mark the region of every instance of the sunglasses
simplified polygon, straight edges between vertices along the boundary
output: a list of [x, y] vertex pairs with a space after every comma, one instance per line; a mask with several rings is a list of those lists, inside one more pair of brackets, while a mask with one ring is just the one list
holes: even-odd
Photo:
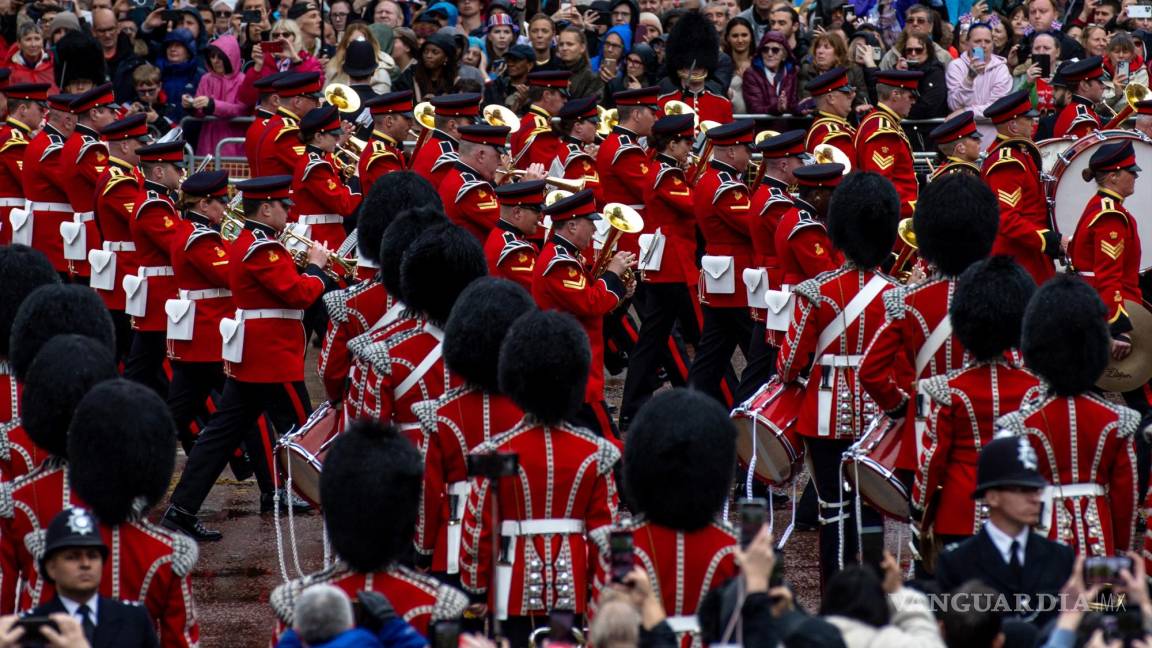
[[230, 18], [233, 12], [228, 10], [221, 10], [219, 11], [213, 11], [214, 15], [218, 18]]
[[783, 54], [785, 50], [779, 47], [766, 47], [764, 51], [770, 54]]
[[902, 51], [906, 55], [917, 55], [922, 54], [926, 51], [924, 47], [907, 47]]

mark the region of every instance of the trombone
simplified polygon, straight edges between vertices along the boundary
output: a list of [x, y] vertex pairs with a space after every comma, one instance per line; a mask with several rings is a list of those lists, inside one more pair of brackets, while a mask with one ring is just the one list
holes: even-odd
[[[298, 267], [304, 267], [308, 264], [307, 257], [307, 252], [315, 243], [310, 239], [294, 231], [291, 223], [279, 235], [279, 240], [288, 250]], [[348, 258], [340, 256], [334, 252], [330, 252], [328, 257], [329, 265], [324, 271], [336, 281], [351, 279], [356, 276], [357, 262], [355, 258]]]

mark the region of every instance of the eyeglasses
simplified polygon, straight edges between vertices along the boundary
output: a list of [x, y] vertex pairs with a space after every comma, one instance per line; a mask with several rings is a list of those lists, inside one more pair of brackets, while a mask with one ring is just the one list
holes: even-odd
[[288, 39], [294, 39], [295, 34], [291, 32], [279, 31], [271, 31], [271, 37], [275, 39], [283, 38]]
[[213, 12], [216, 18], [230, 18], [233, 12], [229, 10], [218, 10]]
[[928, 24], [932, 21], [928, 18], [920, 16], [916, 17], [911, 17], [906, 19], [906, 23], [917, 24]]
[[766, 47], [764, 51], [770, 54], [783, 54], [785, 50], [780, 47]]
[[926, 51], [924, 47], [906, 47], [903, 51], [904, 55], [917, 55], [922, 54]]

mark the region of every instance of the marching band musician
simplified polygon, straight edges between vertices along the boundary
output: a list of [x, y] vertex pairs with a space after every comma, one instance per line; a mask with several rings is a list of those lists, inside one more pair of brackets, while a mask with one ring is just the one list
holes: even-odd
[[1067, 63], [1060, 68], [1057, 74], [1064, 82], [1068, 89], [1069, 97], [1068, 103], [1059, 112], [1053, 127], [1053, 137], [1058, 138], [1068, 136], [1076, 138], [1083, 137], [1102, 127], [1102, 121], [1095, 111], [1094, 105], [1102, 100], [1105, 87], [1103, 79], [1104, 72], [1101, 56], [1092, 56], [1081, 60]]
[[[459, 145], [458, 158], [437, 185], [439, 194], [449, 220], [469, 232], [482, 244], [486, 242], [489, 234], [499, 218], [500, 208], [491, 184], [501, 164], [505, 145], [510, 129], [505, 126], [491, 126], [484, 124], [458, 127]], [[537, 172], [530, 179], [539, 179]]]
[[73, 223], [78, 224], [72, 242], [66, 235], [64, 240], [65, 256], [71, 261], [75, 276], [87, 283], [90, 275], [88, 252], [94, 249], [102, 249], [100, 232], [94, 216], [95, 188], [100, 175], [108, 164], [109, 150], [100, 137], [100, 130], [117, 119], [116, 106], [111, 82], [81, 93], [69, 105], [69, 109], [76, 117], [76, 125], [73, 131], [65, 140], [60, 169], [67, 181], [64, 185], [70, 203], [75, 211]]
[[[667, 103], [672, 100], [684, 102], [692, 108], [700, 121], [712, 121], [722, 125], [733, 121], [733, 107], [731, 101], [708, 87], [709, 78], [715, 71], [719, 62], [720, 44], [716, 28], [701, 12], [692, 11], [683, 15], [671, 29], [668, 35], [665, 59], [667, 78], [661, 81], [661, 94], [658, 99], [661, 117]], [[665, 88], [673, 90], [668, 93]]]
[[311, 240], [320, 242], [334, 250], [340, 247], [346, 237], [344, 222], [355, 215], [362, 198], [361, 194], [352, 192], [345, 183], [346, 179], [338, 169], [333, 154], [343, 137], [344, 125], [335, 106], [328, 105], [310, 110], [300, 121], [298, 131], [305, 148], [304, 154], [297, 160], [291, 188], [292, 198], [291, 216], [294, 222], [294, 231]]
[[[827, 215], [830, 198], [836, 185], [818, 179], [813, 181], [795, 174], [795, 167], [791, 172], [797, 183], [798, 193], [792, 200], [794, 207], [781, 213], [774, 235], [774, 246], [779, 267], [779, 280], [773, 285], [794, 286], [806, 280], [815, 278], [820, 273], [836, 269], [843, 264], [843, 255], [832, 243], [828, 235], [827, 224]], [[774, 142], [775, 137], [762, 143]], [[773, 205], [766, 203], [765, 210]]]
[[545, 198], [546, 183], [540, 179], [521, 182], [503, 184], [495, 188], [494, 192], [500, 205], [500, 217], [488, 235], [484, 248], [489, 274], [511, 280], [531, 292], [533, 273], [539, 250], [534, 242]]
[[557, 174], [549, 168], [550, 175], [561, 175], [566, 179], [583, 180], [586, 188], [599, 193], [600, 179], [596, 164], [596, 158], [598, 150], [597, 137], [599, 118], [595, 96], [569, 99], [557, 113], [560, 120], [559, 130], [561, 134], [563, 149], [560, 154], [560, 162], [564, 173]]
[[[487, 595], [487, 606], [493, 608], [511, 645], [525, 646], [533, 629], [547, 624], [550, 610], [570, 610], [580, 625], [597, 561], [589, 555], [589, 538], [608, 533], [617, 509], [617, 493], [612, 471], [621, 454], [613, 444], [574, 422], [596, 355], [579, 323], [566, 313], [530, 312], [521, 316], [509, 329], [500, 353], [499, 384], [526, 416], [517, 425], [472, 450], [471, 457], [503, 453], [518, 454], [518, 471], [509, 479], [496, 471], [473, 477], [462, 526], [461, 584], [473, 596]], [[505, 548], [493, 574], [493, 535], [498, 533]], [[567, 198], [581, 209], [592, 207], [592, 195]], [[492, 528], [491, 509], [498, 500], [502, 521], [499, 528]]]
[[997, 141], [990, 147], [982, 168], [983, 181], [997, 194], [1001, 214], [999, 231], [991, 253], [1011, 256], [1031, 274], [1038, 286], [1056, 274], [1053, 259], [1063, 255], [1063, 245], [1060, 234], [1052, 229], [1048, 213], [1047, 199], [1041, 174], [1042, 169], [1040, 152], [1032, 142], [1038, 113], [1033, 109], [1028, 91], [1019, 91], [1007, 95], [985, 108], [985, 116], [993, 121], [997, 130]]
[[259, 171], [260, 177], [279, 175], [293, 175], [298, 159], [304, 155], [305, 145], [296, 137], [300, 118], [319, 105], [321, 97], [321, 74], [317, 72], [288, 73], [273, 83], [272, 89], [279, 98], [276, 116], [269, 119], [258, 145], [255, 168]]
[[48, 84], [16, 84], [3, 88], [3, 93], [8, 99], [8, 114], [0, 127], [0, 245], [12, 244], [12, 226], [9, 221], [9, 213], [16, 208], [25, 209], [25, 198], [22, 184], [24, 155], [33, 131], [39, 129], [46, 107]]
[[420, 524], [423, 528], [416, 536], [424, 541], [415, 548], [434, 573], [458, 574], [463, 510], [468, 498], [467, 456], [471, 450], [512, 428], [523, 418], [523, 413], [508, 396], [500, 390], [497, 370], [501, 345], [510, 326], [524, 313], [537, 310], [529, 293], [512, 282], [492, 277], [476, 279], [460, 295], [445, 326], [443, 353], [445, 368], [463, 383], [434, 400], [415, 405], [427, 440]]
[[1096, 394], [1093, 386], [1108, 364], [1109, 345], [1116, 346], [1104, 319], [1109, 310], [1089, 285], [1072, 276], [1060, 275], [1041, 287], [1029, 304], [1023, 322], [1022, 349], [1026, 366], [1041, 379], [1041, 395], [998, 421], [998, 433], [1025, 437], [1036, 451], [1038, 470], [1052, 485], [1045, 491], [1041, 527], [1047, 527], [1048, 537], [1071, 547], [1078, 554], [1093, 556], [1118, 556], [1135, 547], [1138, 509], [1138, 481], [1133, 437], [1141, 420], [1138, 412], [1112, 403]]
[[804, 148], [810, 153], [814, 153], [816, 147], [823, 144], [835, 146], [845, 154], [848, 160], [857, 160], [855, 145], [856, 129], [849, 124], [847, 117], [853, 113], [852, 103], [856, 95], [856, 90], [849, 82], [846, 68], [836, 67], [821, 74], [807, 83], [804, 87], [814, 99], [817, 117], [808, 130]]
[[[980, 450], [993, 439], [995, 422], [1000, 416], [1018, 409], [1027, 398], [1037, 395], [1037, 378], [1007, 358], [1020, 344], [1020, 327], [1028, 301], [1036, 289], [1029, 274], [1008, 257], [999, 256], [973, 264], [955, 283], [955, 293], [948, 311], [955, 338], [971, 358], [962, 368], [921, 380], [920, 389], [932, 400], [927, 426], [927, 441], [923, 457], [919, 460], [912, 492], [913, 518], [919, 518], [921, 539], [925, 539], [930, 528], [937, 546], [946, 546], [978, 533], [984, 518], [971, 494], [976, 490], [976, 472]], [[922, 556], [927, 547], [921, 541]]]
[[480, 111], [481, 94], [473, 93], [460, 93], [433, 97], [429, 100], [435, 111], [435, 126], [427, 136], [423, 138], [423, 144], [417, 149], [413, 151], [410, 169], [421, 177], [426, 179], [437, 189], [445, 175], [452, 169], [457, 157], [459, 142], [459, 127], [475, 124]]
[[554, 160], [562, 156], [564, 149], [560, 135], [553, 130], [552, 119], [566, 103], [571, 72], [564, 70], [530, 72], [527, 77], [529, 108], [521, 120], [519, 129], [511, 135], [510, 147], [514, 166], [519, 169], [528, 169], [533, 163], [541, 163], [546, 169], [551, 167]]
[[[186, 534], [201, 542], [222, 540], [220, 531], [206, 529], [195, 515], [233, 453], [263, 411], [280, 434], [304, 422], [312, 408], [304, 382], [304, 360], [303, 311], [318, 300], [330, 282], [324, 272], [331, 254], [323, 244], [316, 243], [307, 251], [307, 263], [302, 274], [298, 272], [293, 257], [277, 238], [288, 223], [291, 178], [285, 175], [249, 179], [236, 185], [242, 196], [245, 227], [227, 251], [230, 262], [230, 288], [237, 308], [235, 318], [221, 320], [226, 378], [220, 404], [209, 425], [200, 433], [163, 517], [163, 526]], [[265, 446], [265, 457], [252, 457], [252, 463], [261, 491], [261, 512], [271, 511], [274, 505], [274, 488], [270, 462], [271, 447]]]
[[862, 119], [854, 140], [856, 170], [877, 172], [890, 180], [900, 196], [900, 218], [912, 217], [918, 190], [911, 145], [900, 123], [906, 118], [919, 95], [918, 86], [923, 75], [921, 71], [889, 70], [876, 73], [877, 106]]
[[132, 316], [133, 342], [124, 364], [123, 377], [149, 386], [162, 396], [165, 392], [165, 379], [161, 373], [166, 353], [167, 318], [165, 308], [166, 301], [178, 296], [171, 261], [172, 244], [177, 235], [180, 218], [174, 203], [174, 193], [178, 190], [184, 174], [184, 143], [181, 139], [139, 147], [136, 151], [144, 178], [143, 191], [137, 195], [135, 213], [131, 222], [131, 232], [135, 247], [134, 258], [137, 265], [137, 274], [125, 276], [122, 284], [126, 297], [126, 312]]
[[966, 173], [979, 176], [982, 171], [978, 165], [981, 155], [981, 133], [976, 129], [973, 111], [964, 111], [950, 118], [932, 130], [929, 135], [944, 159], [943, 163], [936, 167], [929, 177], [929, 183], [945, 175], [955, 173]]
[[605, 271], [600, 277], [591, 276], [583, 261], [583, 256], [590, 247], [596, 228], [594, 222], [600, 219], [591, 190], [585, 189], [545, 207], [544, 212], [553, 222], [551, 238], [545, 245], [537, 261], [533, 276], [532, 294], [541, 310], [555, 309], [573, 315], [587, 334], [591, 351], [591, 362], [584, 390], [583, 405], [574, 416], [566, 415], [567, 420], [593, 431], [616, 443], [618, 436], [605, 402], [603, 319], [633, 293], [636, 284], [626, 285], [623, 278], [627, 270], [636, 264], [636, 254], [618, 250], [607, 263]]
[[358, 173], [362, 195], [367, 196], [376, 180], [386, 174], [406, 169], [408, 165], [403, 146], [405, 140], [412, 126], [413, 96], [412, 91], [399, 91], [373, 97], [363, 104], [369, 110], [373, 120], [373, 128], [369, 144], [372, 148], [363, 152], [359, 160]]
[[1136, 103], [1135, 112], [1135, 119], [1133, 125], [1134, 130], [1152, 137], [1152, 106], [1152, 100], [1143, 100]]
[[[638, 139], [650, 135], [656, 116], [658, 87], [650, 87], [617, 92], [613, 96], [617, 106], [619, 122], [601, 144], [596, 155], [596, 167], [600, 172], [599, 192], [596, 196], [598, 204], [603, 205], [612, 202], [626, 204], [644, 216], [644, 191], [649, 182], [649, 159]], [[620, 237], [618, 250], [638, 253], [638, 235], [625, 233]], [[645, 232], [651, 233], [646, 225]]]
[[864, 394], [856, 374], [864, 350], [884, 320], [884, 293], [894, 288], [893, 280], [875, 270], [893, 250], [901, 198], [883, 175], [859, 171], [841, 181], [841, 164], [820, 164], [800, 168], [794, 172], [800, 182], [838, 186], [831, 199], [827, 225], [833, 244], [845, 253], [846, 263], [838, 269], [794, 286], [796, 300], [792, 320], [779, 355], [778, 371], [783, 382], [795, 382], [805, 370], [810, 371], [802, 410], [796, 430], [804, 439], [807, 462], [812, 473], [819, 504], [819, 535], [821, 583], [825, 583], [846, 562], [855, 562], [859, 543], [858, 526], [863, 533], [884, 533], [880, 515], [868, 505], [861, 505], [859, 521], [841, 478], [841, 456], [863, 432], [877, 406]]
[[273, 85], [291, 72], [277, 72], [261, 78], [253, 83], [259, 94], [253, 121], [245, 131], [244, 146], [245, 155], [250, 167], [251, 176], [256, 177], [260, 176], [259, 161], [259, 148], [263, 135], [269, 124], [277, 115], [280, 104], [280, 96]]
[[48, 97], [48, 110], [44, 125], [25, 148], [23, 163], [23, 185], [29, 213], [23, 223], [12, 223], [13, 241], [28, 245], [43, 252], [66, 281], [70, 279], [71, 264], [64, 258], [60, 224], [72, 221], [74, 214], [66, 192], [67, 177], [62, 173], [63, 163], [62, 151], [64, 142], [75, 127], [75, 116], [69, 112], [68, 106], [74, 96], [57, 94]]

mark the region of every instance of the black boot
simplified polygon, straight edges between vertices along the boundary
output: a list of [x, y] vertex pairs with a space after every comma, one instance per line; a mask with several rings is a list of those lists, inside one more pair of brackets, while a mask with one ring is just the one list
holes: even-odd
[[[282, 513], [286, 513], [290, 507], [293, 513], [298, 514], [303, 514], [312, 510], [311, 505], [307, 502], [294, 494], [284, 489], [279, 489], [280, 501], [280, 509]], [[261, 513], [271, 513], [275, 507], [275, 493], [261, 493]]]
[[205, 528], [196, 515], [187, 512], [173, 505], [168, 508], [162, 519], [162, 525], [166, 528], [180, 532], [200, 542], [213, 542], [221, 540], [223, 536], [221, 532]]

